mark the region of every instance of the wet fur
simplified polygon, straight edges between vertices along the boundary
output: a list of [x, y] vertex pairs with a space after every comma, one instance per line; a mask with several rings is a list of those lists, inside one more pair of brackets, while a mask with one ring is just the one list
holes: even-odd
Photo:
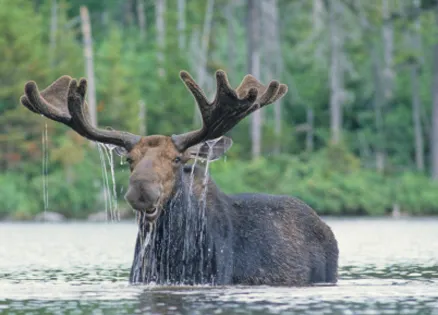
[[[162, 284], [217, 284], [276, 285], [301, 286], [324, 282], [334, 284], [337, 280], [338, 249], [336, 240], [331, 230], [310, 207], [293, 197], [262, 194], [249, 194], [225, 195], [209, 177], [205, 208], [206, 226], [202, 227], [202, 208], [199, 203], [202, 198], [202, 190], [204, 179], [204, 168], [196, 166], [194, 170], [194, 186], [190, 191], [190, 178], [193, 166], [185, 166], [179, 171], [176, 186], [180, 189], [175, 191], [156, 222], [152, 224], [143, 219], [139, 212], [139, 227], [130, 279], [131, 283], [148, 283], [152, 281]], [[147, 233], [152, 239], [143, 256], [141, 253]], [[184, 255], [184, 246], [189, 246], [185, 252], [189, 255]], [[185, 239], [189, 240], [184, 244]]]

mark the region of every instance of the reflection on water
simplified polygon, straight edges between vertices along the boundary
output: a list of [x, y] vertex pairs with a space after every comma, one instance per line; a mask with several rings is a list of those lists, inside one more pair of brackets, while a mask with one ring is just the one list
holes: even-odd
[[0, 314], [7, 314], [434, 314], [438, 315], [438, 219], [393, 220], [385, 219], [328, 219], [328, 223], [333, 229], [338, 239], [340, 251], [340, 280], [337, 286], [319, 286], [308, 288], [237, 287], [185, 287], [133, 286], [128, 284], [129, 269], [133, 255], [136, 227], [134, 223], [82, 224], [0, 224]]

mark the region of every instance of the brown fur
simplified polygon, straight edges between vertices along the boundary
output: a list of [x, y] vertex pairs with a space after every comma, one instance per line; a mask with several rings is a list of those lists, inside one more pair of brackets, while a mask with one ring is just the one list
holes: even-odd
[[[143, 137], [127, 155], [127, 160], [129, 161], [131, 172], [131, 181], [140, 180], [145, 176], [153, 179], [150, 184], [161, 188], [160, 200], [158, 206], [162, 206], [164, 202], [169, 199], [175, 183], [176, 172], [181, 164], [186, 162], [189, 158], [188, 154], [182, 154], [177, 151], [170, 137], [159, 135], [153, 135], [151, 136]], [[175, 163], [175, 158], [181, 158], [181, 162]], [[148, 209], [135, 209], [143, 211]], [[150, 174], [154, 174], [153, 178]]]

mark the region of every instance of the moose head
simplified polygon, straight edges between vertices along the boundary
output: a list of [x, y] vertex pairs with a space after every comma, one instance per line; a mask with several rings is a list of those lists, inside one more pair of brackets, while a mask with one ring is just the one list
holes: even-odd
[[139, 136], [127, 132], [110, 129], [99, 129], [92, 126], [85, 97], [88, 82], [84, 79], [78, 81], [68, 76], [62, 76], [40, 93], [35, 82], [29, 81], [25, 86], [25, 94], [21, 98], [21, 103], [33, 112], [41, 114], [52, 120], [63, 123], [71, 128], [84, 137], [97, 142], [118, 146], [118, 152], [123, 152], [130, 166], [131, 172], [129, 186], [125, 198], [135, 210], [142, 211], [147, 218], [152, 221], [156, 219], [164, 205], [168, 201], [175, 189], [175, 185], [179, 169], [191, 159], [196, 158], [207, 160], [216, 160], [232, 146], [232, 140], [224, 135], [244, 118], [260, 108], [279, 100], [287, 91], [287, 86], [276, 81], [272, 81], [267, 87], [261, 84], [257, 79], [247, 74], [236, 89], [231, 88], [225, 72], [219, 69], [216, 73], [217, 85], [216, 96], [212, 102], [208, 101], [203, 92], [187, 71], [180, 71], [180, 77], [197, 102], [202, 118], [202, 128], [182, 134], [169, 136], [161, 135]]

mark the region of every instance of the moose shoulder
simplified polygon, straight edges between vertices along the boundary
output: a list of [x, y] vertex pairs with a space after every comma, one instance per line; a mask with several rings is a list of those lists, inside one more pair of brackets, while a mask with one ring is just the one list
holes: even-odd
[[181, 78], [194, 97], [199, 107], [203, 122], [202, 128], [182, 134], [169, 136], [160, 135], [140, 136], [120, 131], [97, 128], [91, 125], [85, 100], [86, 79], [77, 80], [65, 75], [40, 93], [35, 82], [31, 81], [26, 84], [21, 103], [32, 111], [65, 124], [88, 139], [117, 146], [117, 151], [125, 156], [130, 165], [131, 173], [126, 199], [137, 212], [139, 226], [130, 278], [131, 283], [194, 284], [253, 284], [302, 286], [320, 282], [333, 283], [337, 282], [338, 249], [336, 240], [331, 230], [310, 207], [293, 197], [262, 194], [249, 194], [227, 195], [218, 188], [208, 173], [208, 163], [218, 159], [232, 146], [232, 140], [224, 135], [244, 118], [256, 110], [281, 98], [287, 91], [287, 86], [273, 80], [267, 87], [248, 74], [236, 89], [230, 88], [225, 72], [218, 70], [216, 74], [217, 92], [214, 100], [209, 102], [202, 91], [186, 71], [181, 71]]

